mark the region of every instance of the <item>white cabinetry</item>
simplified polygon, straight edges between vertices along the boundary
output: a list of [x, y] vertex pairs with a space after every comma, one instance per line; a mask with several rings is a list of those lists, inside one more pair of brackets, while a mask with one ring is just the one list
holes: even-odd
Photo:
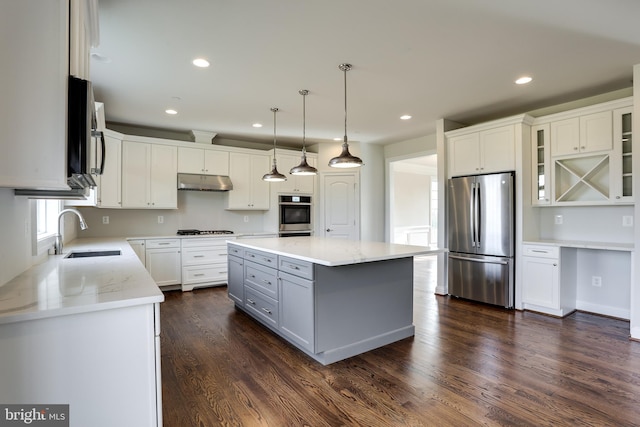
[[146, 264], [145, 245], [145, 240], [141, 239], [135, 239], [131, 240], [128, 240], [129, 245], [130, 245], [144, 266]]
[[[561, 317], [569, 314], [576, 309], [576, 295], [575, 280], [566, 280], [562, 284], [561, 275], [561, 268], [560, 247], [554, 246], [524, 244], [523, 249], [522, 266], [523, 288], [523, 308]], [[565, 270], [571, 269], [568, 265]], [[569, 264], [576, 264], [569, 261]], [[569, 257], [569, 252], [565, 257]]]
[[612, 150], [612, 116], [611, 111], [604, 111], [553, 122], [551, 124], [551, 152], [552, 156], [556, 156]]
[[536, 125], [531, 127], [532, 165], [533, 176], [532, 185], [532, 203], [535, 205], [547, 205], [551, 203], [550, 166], [551, 162], [548, 141], [550, 129], [549, 124]]
[[613, 183], [611, 192], [614, 202], [619, 203], [633, 203], [634, 199], [632, 184], [633, 173], [632, 164], [633, 148], [632, 123], [632, 116], [633, 106], [613, 110], [613, 125], [614, 153], [611, 166]]
[[228, 274], [227, 253], [227, 240], [234, 240], [228, 236], [223, 238], [189, 238], [182, 239], [181, 249], [182, 271], [182, 291], [190, 291], [198, 287], [222, 285], [227, 283]]
[[69, 5], [67, 0], [23, 0], [2, 2], [0, 6], [0, 38], [4, 41], [0, 66], [0, 111], [0, 124], [3, 152], [0, 158], [0, 187], [42, 189], [68, 189], [66, 182], [66, 106], [69, 51], [68, 22]]
[[[287, 181], [272, 183], [272, 189], [279, 193], [298, 193], [313, 194], [315, 189], [315, 176], [312, 175], [308, 176], [292, 175], [288, 173], [292, 168], [299, 165], [301, 160], [301, 153], [282, 152], [278, 149], [276, 157], [278, 169], [287, 177]], [[315, 155], [307, 153], [307, 163], [315, 168], [317, 163]]]
[[515, 170], [515, 130], [513, 124], [490, 129], [465, 133], [458, 131], [453, 131], [447, 134], [449, 155], [449, 176], [457, 176]]
[[113, 136], [105, 134], [105, 160], [103, 173], [97, 177], [97, 197], [96, 206], [104, 208], [120, 208], [122, 204], [122, 140]]
[[146, 249], [145, 254], [145, 265], [150, 274], [158, 286], [176, 285], [181, 283], [180, 239], [147, 239], [145, 242]]
[[177, 186], [176, 182], [177, 166], [177, 146], [144, 143], [124, 140], [122, 150], [122, 208], [177, 208]]
[[229, 175], [229, 153], [226, 151], [198, 148], [178, 147], [178, 173], [184, 173], [214, 175]]
[[229, 175], [234, 187], [234, 190], [228, 192], [228, 210], [269, 210], [269, 196], [270, 190], [269, 183], [262, 180], [262, 176], [270, 170], [269, 156], [261, 154], [239, 153], [234, 152], [230, 154]]

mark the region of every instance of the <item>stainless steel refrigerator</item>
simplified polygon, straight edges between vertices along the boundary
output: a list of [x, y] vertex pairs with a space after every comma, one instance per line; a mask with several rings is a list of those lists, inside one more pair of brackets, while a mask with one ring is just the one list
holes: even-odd
[[448, 207], [448, 237], [449, 241], [448, 268], [448, 293], [454, 296], [510, 308], [514, 307], [514, 173], [504, 173], [453, 178], [449, 180]]

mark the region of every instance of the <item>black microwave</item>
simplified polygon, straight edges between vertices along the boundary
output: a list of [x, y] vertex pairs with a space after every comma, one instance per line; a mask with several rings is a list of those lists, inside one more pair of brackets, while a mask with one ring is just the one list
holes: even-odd
[[[105, 149], [104, 134], [96, 130], [97, 124], [92, 86], [90, 81], [71, 76], [69, 76], [68, 87], [67, 160], [67, 184], [73, 189], [79, 189], [97, 186], [92, 175], [100, 175], [104, 169]], [[97, 165], [98, 152], [91, 149], [94, 137], [101, 142], [101, 163], [99, 168]], [[93, 152], [94, 159], [90, 158]]]

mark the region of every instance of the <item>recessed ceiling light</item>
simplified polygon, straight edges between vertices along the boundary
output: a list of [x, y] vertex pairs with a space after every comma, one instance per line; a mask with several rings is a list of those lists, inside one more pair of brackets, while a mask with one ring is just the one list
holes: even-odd
[[410, 115], [404, 115], [400, 116], [400, 119], [403, 120], [408, 120], [412, 118], [412, 116]]
[[343, 141], [343, 137], [336, 137], [332, 139], [335, 141]]
[[192, 61], [193, 65], [198, 66], [196, 67], [204, 68], [209, 67], [210, 63], [206, 59], [202, 58], [197, 58]]
[[255, 123], [251, 125], [255, 128], [261, 128], [263, 125], [260, 123]]
[[176, 110], [172, 109], [168, 109], [164, 111], [166, 112], [165, 113], [169, 115], [175, 115], [179, 113]]
[[519, 78], [515, 81], [516, 84], [521, 85], [526, 84], [532, 81], [532, 78], [528, 76], [524, 76]]

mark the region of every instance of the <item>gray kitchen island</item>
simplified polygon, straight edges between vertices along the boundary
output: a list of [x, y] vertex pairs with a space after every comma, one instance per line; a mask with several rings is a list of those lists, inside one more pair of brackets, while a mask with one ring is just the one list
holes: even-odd
[[228, 294], [236, 306], [320, 363], [327, 365], [414, 335], [413, 314], [413, 256], [438, 253], [442, 251], [427, 247], [312, 237], [291, 237], [287, 238], [249, 239], [228, 241]]

